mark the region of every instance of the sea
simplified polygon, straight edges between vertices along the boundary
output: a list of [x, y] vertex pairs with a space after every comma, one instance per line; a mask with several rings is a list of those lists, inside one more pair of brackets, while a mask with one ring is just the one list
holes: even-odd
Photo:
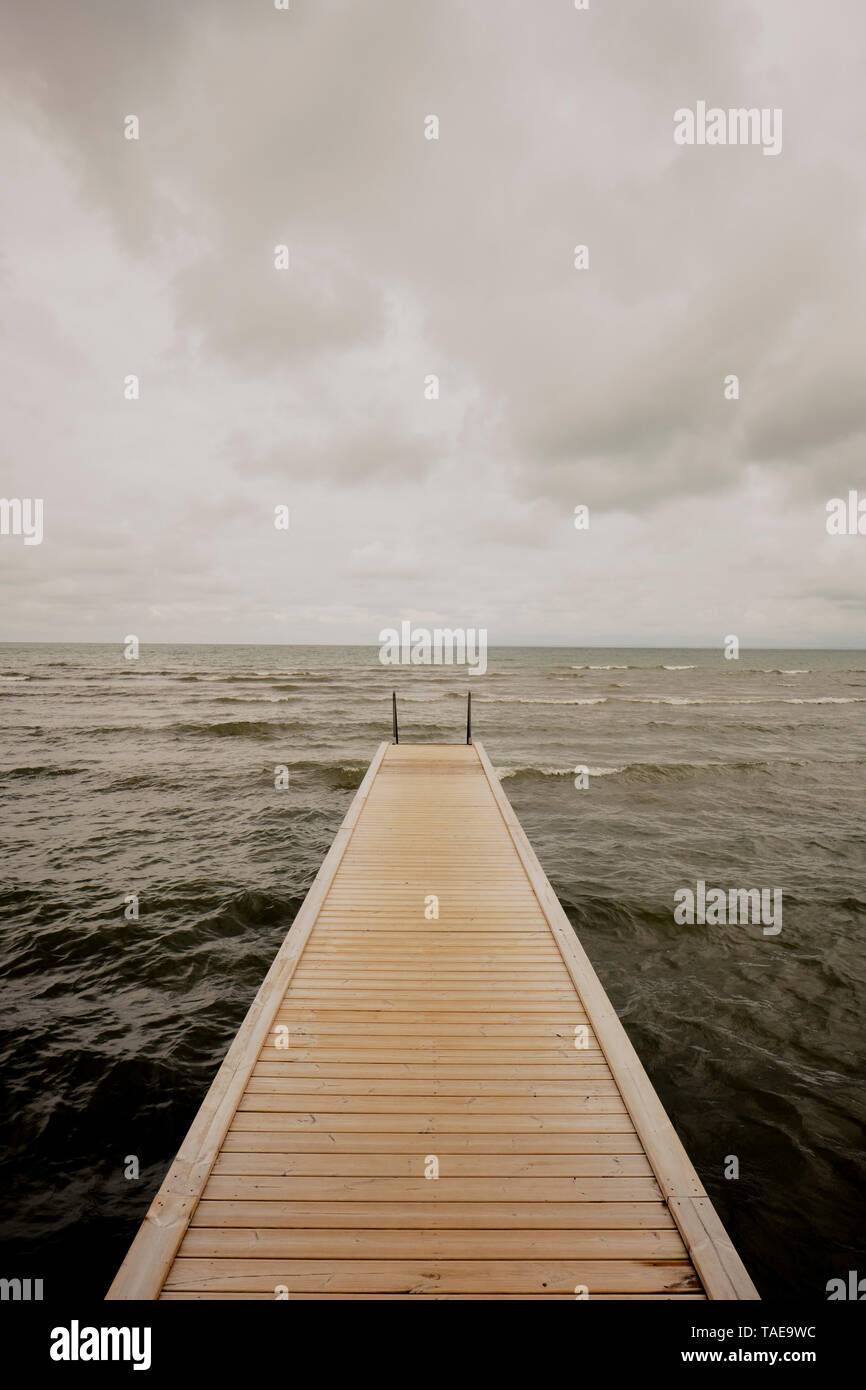
[[[2, 884], [0, 891], [2, 1139], [0, 1146], [0, 1240], [4, 1277], [42, 1278], [45, 1298], [103, 1296], [335, 834], [379, 742], [391, 738], [391, 694], [396, 691], [400, 741], [464, 742], [470, 691], [473, 736], [482, 741], [560, 900], [763, 1298], [825, 1299], [828, 1280], [866, 1274], [863, 1014], [866, 973], [866, 651], [750, 650], [729, 661], [721, 650], [491, 648], [485, 675], [456, 666], [382, 666], [377, 648], [338, 646], [143, 645], [136, 660], [119, 644], [5, 644], [0, 649]], [[770, 935], [760, 925], [676, 923], [675, 893], [709, 888], [782, 890], [782, 931]]]

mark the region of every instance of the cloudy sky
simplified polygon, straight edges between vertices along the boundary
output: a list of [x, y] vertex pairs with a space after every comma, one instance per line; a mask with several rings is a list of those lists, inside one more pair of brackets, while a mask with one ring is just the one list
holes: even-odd
[[[399, 621], [488, 628], [490, 643], [718, 644], [731, 632], [746, 646], [866, 646], [866, 536], [828, 536], [826, 501], [866, 487], [866, 137], [866, 7], [858, 0], [591, 0], [587, 12], [565, 0], [293, 0], [287, 12], [263, 0], [0, 0], [2, 436], [2, 496], [44, 498], [43, 544], [0, 536], [2, 639], [141, 641], [370, 642]], [[677, 146], [672, 113], [697, 104], [782, 108], [783, 147], [776, 158], [753, 146]], [[590, 507], [589, 530], [574, 529], [575, 505]], [[274, 269], [274, 246], [289, 246], [289, 270]], [[123, 398], [127, 375], [140, 377], [140, 400]], [[727, 375], [739, 376], [740, 400], [724, 399]], [[140, 139], [123, 138], [126, 116], [138, 116]], [[290, 507], [289, 531], [273, 526], [279, 504]], [[574, 268], [575, 245], [589, 247], [589, 268]], [[424, 138], [428, 116], [439, 118], [439, 140]], [[439, 377], [439, 399], [424, 397], [429, 375]]]

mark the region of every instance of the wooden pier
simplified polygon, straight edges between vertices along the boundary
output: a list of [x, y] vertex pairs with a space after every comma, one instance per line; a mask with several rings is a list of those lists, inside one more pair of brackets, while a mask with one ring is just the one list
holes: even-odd
[[755, 1290], [499, 784], [482, 745], [380, 745], [321, 869], [107, 1295], [111, 1299], [756, 1299]]

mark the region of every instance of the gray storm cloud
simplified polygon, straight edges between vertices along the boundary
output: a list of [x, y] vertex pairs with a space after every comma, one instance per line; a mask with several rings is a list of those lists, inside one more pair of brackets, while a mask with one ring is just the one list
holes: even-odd
[[[860, 643], [866, 537], [834, 542], [823, 529], [824, 500], [865, 485], [866, 395], [862, 389], [864, 176], [862, 79], [866, 12], [852, 0], [821, 7], [803, 0], [592, 4], [586, 13], [559, 3], [294, 3], [287, 13], [261, 3], [5, 0], [3, 14], [4, 259], [5, 494], [45, 497], [45, 541], [32, 555], [2, 539], [5, 637], [112, 637], [135, 622], [167, 640], [370, 640], [396, 610], [490, 628], [491, 641], [711, 640], [739, 625], [745, 644]], [[673, 143], [673, 111], [697, 102], [784, 109], [784, 151], [772, 160], [753, 147], [685, 148]], [[277, 503], [291, 506], [291, 531], [275, 538], [270, 518]], [[570, 522], [577, 502], [591, 506], [592, 528], [578, 535]], [[141, 399], [122, 399], [126, 374], [140, 375]], [[123, 118], [139, 116], [141, 140], [123, 140]], [[290, 270], [274, 270], [275, 245], [290, 247]], [[740, 400], [724, 399], [727, 374], [740, 377]], [[438, 115], [439, 140], [424, 139], [424, 118]], [[589, 269], [574, 269], [575, 245], [589, 247]], [[430, 373], [439, 377], [439, 399], [424, 395]]]

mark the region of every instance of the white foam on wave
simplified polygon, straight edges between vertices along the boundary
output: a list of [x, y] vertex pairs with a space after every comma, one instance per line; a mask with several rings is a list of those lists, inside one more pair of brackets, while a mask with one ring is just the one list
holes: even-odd
[[619, 703], [642, 703], [676, 705], [713, 705], [736, 706], [767, 705], [778, 703], [805, 704], [828, 704], [866, 703], [864, 697], [787, 697], [777, 696], [726, 698], [691, 698], [679, 696], [635, 696], [631, 697], [619, 697]]
[[[576, 769], [571, 767], [562, 768], [553, 766], [518, 765], [499, 767], [495, 768], [498, 778], [502, 780], [528, 773], [533, 773], [544, 776], [571, 777], [575, 775]], [[588, 767], [587, 772], [590, 777], [598, 777], [615, 774], [624, 771], [623, 767]]]
[[493, 703], [527, 705], [561, 705], [565, 706], [580, 705], [593, 705], [607, 702], [607, 697], [590, 697], [567, 699], [550, 699], [519, 697], [499, 697], [492, 696], [479, 698], [478, 703], [488, 704]]
[[712, 703], [738, 703], [740, 702], [723, 700], [715, 701], [698, 698], [690, 698], [682, 696], [638, 696], [623, 698], [621, 703], [642, 703], [676, 705], [700, 705]]
[[862, 698], [854, 697], [782, 697], [781, 703], [804, 704], [823, 704], [832, 703], [836, 704], [859, 703], [865, 702]]

